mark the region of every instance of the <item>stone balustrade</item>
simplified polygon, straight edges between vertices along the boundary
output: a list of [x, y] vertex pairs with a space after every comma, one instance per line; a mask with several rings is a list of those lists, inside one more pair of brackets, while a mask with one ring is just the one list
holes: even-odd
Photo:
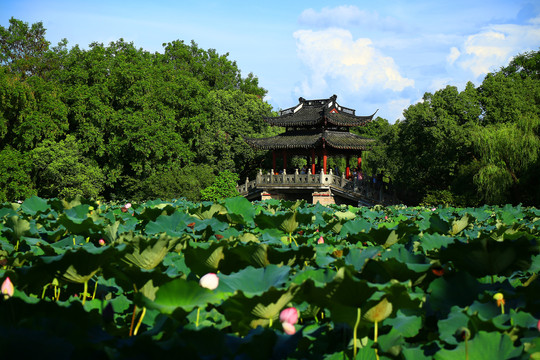
[[310, 169], [307, 174], [300, 174], [297, 168], [294, 174], [288, 174], [284, 170], [282, 174], [275, 175], [271, 172], [264, 174], [261, 169], [254, 180], [250, 181], [247, 177], [244, 184], [239, 185], [237, 188], [241, 195], [246, 195], [258, 189], [282, 189], [286, 188], [291, 189], [297, 188], [299, 189], [306, 188], [331, 187], [337, 190], [364, 198], [371, 202], [388, 204], [396, 202], [394, 197], [389, 194], [388, 183], [383, 183], [381, 187], [373, 183], [371, 178], [361, 180], [355, 179], [350, 180], [346, 179], [344, 175], [340, 176], [334, 175], [330, 168], [329, 173], [312, 174]]

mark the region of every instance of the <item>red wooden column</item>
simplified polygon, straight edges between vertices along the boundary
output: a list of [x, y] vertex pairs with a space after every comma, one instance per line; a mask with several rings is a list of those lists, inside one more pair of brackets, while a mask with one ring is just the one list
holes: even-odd
[[360, 156], [358, 158], [358, 167], [360, 171], [362, 167], [361, 165], [362, 163], [361, 153]]
[[273, 170], [272, 174], [275, 174], [276, 172], [276, 155], [275, 150], [272, 150], [272, 162]]
[[323, 150], [323, 164], [324, 174], [327, 174], [327, 152], [325, 147]]
[[311, 164], [312, 164], [311, 166], [312, 174], [315, 174], [315, 150], [316, 149], [312, 148], [311, 153], [311, 157], [312, 159]]
[[283, 150], [283, 169], [285, 170], [287, 167], [287, 154], [286, 150]]
[[350, 176], [350, 165], [349, 167], [350, 156], [346, 156], [346, 178], [348, 179]]

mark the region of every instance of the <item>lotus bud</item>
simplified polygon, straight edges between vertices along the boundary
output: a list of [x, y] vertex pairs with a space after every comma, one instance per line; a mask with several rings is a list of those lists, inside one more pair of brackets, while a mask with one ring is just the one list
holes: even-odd
[[105, 244], [105, 243], [104, 239], [99, 239], [99, 245], [104, 246]]
[[218, 276], [214, 273], [209, 273], [201, 277], [201, 278], [199, 282], [200, 286], [208, 289], [213, 290], [217, 288], [219, 284], [219, 280]]
[[285, 322], [293, 325], [297, 323], [298, 319], [298, 313], [297, 309], [293, 307], [289, 307], [281, 311], [280, 316], [280, 320], [283, 324]]
[[505, 304], [505, 302], [504, 297], [502, 293], [496, 293], [493, 297], [497, 302], [497, 306], [500, 307], [500, 306]]
[[285, 333], [289, 335], [294, 335], [296, 331], [295, 327], [293, 324], [286, 322], [282, 322], [282, 326]]
[[393, 307], [391, 303], [385, 298], [373, 307], [368, 310], [364, 315], [365, 319], [371, 322], [378, 322], [382, 321], [388, 317], [392, 312]]
[[127, 203], [123, 206], [127, 209], [131, 208], [132, 204], [131, 203]]
[[13, 296], [14, 292], [14, 287], [9, 277], [6, 277], [1, 287], [1, 292], [5, 300]]
[[318, 240], [317, 243], [318, 244], [324, 244], [324, 239], [322, 235]]

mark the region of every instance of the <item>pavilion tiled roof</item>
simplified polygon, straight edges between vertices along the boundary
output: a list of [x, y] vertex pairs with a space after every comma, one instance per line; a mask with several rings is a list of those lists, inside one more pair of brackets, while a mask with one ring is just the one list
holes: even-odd
[[333, 95], [330, 99], [311, 100], [307, 100], [300, 97], [298, 105], [281, 111], [280, 116], [265, 118], [266, 122], [273, 126], [290, 127], [315, 126], [324, 124], [326, 122], [333, 125], [350, 127], [355, 126], [364, 126], [373, 119], [374, 114], [367, 116], [355, 116], [355, 110], [341, 106], [336, 102], [337, 96]]
[[244, 140], [253, 147], [264, 150], [277, 149], [307, 149], [320, 147], [324, 143], [333, 148], [343, 150], [368, 150], [374, 145], [374, 140], [367, 138], [345, 131], [336, 131], [328, 130], [324, 131], [319, 129], [315, 130], [289, 131], [273, 137], [265, 138], [245, 138]]

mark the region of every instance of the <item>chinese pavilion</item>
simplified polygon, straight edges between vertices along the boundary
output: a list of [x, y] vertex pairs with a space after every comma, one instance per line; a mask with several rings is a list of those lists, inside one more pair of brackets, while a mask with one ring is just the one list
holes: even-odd
[[367, 116], [355, 116], [355, 110], [341, 106], [336, 101], [338, 96], [334, 95], [328, 99], [316, 100], [307, 100], [301, 97], [298, 105], [281, 111], [279, 116], [264, 119], [271, 125], [285, 127], [285, 132], [273, 137], [265, 138], [253, 138], [245, 139], [247, 143], [258, 149], [272, 150], [273, 158], [273, 172], [276, 173], [276, 157], [280, 155], [283, 157], [283, 169], [287, 169], [287, 159], [291, 156], [306, 156], [311, 167], [311, 173], [316, 174], [315, 158], [322, 159], [322, 165], [319, 160], [319, 167], [327, 175], [327, 156], [345, 156], [347, 160], [346, 177], [350, 176], [349, 161], [351, 156], [358, 157], [358, 166], [361, 167], [361, 155], [363, 150], [369, 150], [375, 141], [349, 132], [351, 127], [364, 126], [373, 119], [374, 114]]
[[[351, 127], [363, 126], [373, 120], [374, 114], [367, 116], [356, 116], [355, 110], [339, 105], [336, 100], [338, 96], [334, 95], [328, 99], [308, 100], [300, 97], [298, 105], [281, 111], [279, 116], [264, 119], [272, 126], [284, 127], [285, 131], [275, 136], [266, 138], [245, 138], [246, 142], [256, 149], [272, 150], [272, 171], [268, 174], [263, 174], [262, 169], [255, 180], [246, 179], [246, 183], [238, 187], [240, 193], [250, 199], [304, 199], [325, 204], [336, 203], [380, 203], [384, 201], [380, 188], [374, 189], [367, 179], [351, 177], [349, 163], [352, 157], [357, 159], [359, 168], [361, 168], [362, 151], [371, 149], [375, 141], [350, 132]], [[329, 156], [347, 158], [345, 174], [333, 174], [331, 169], [327, 169], [327, 160]], [[295, 156], [307, 157], [308, 171], [299, 173], [298, 169], [287, 172], [287, 159]], [[276, 161], [278, 157], [284, 159], [278, 175], [276, 171]]]

